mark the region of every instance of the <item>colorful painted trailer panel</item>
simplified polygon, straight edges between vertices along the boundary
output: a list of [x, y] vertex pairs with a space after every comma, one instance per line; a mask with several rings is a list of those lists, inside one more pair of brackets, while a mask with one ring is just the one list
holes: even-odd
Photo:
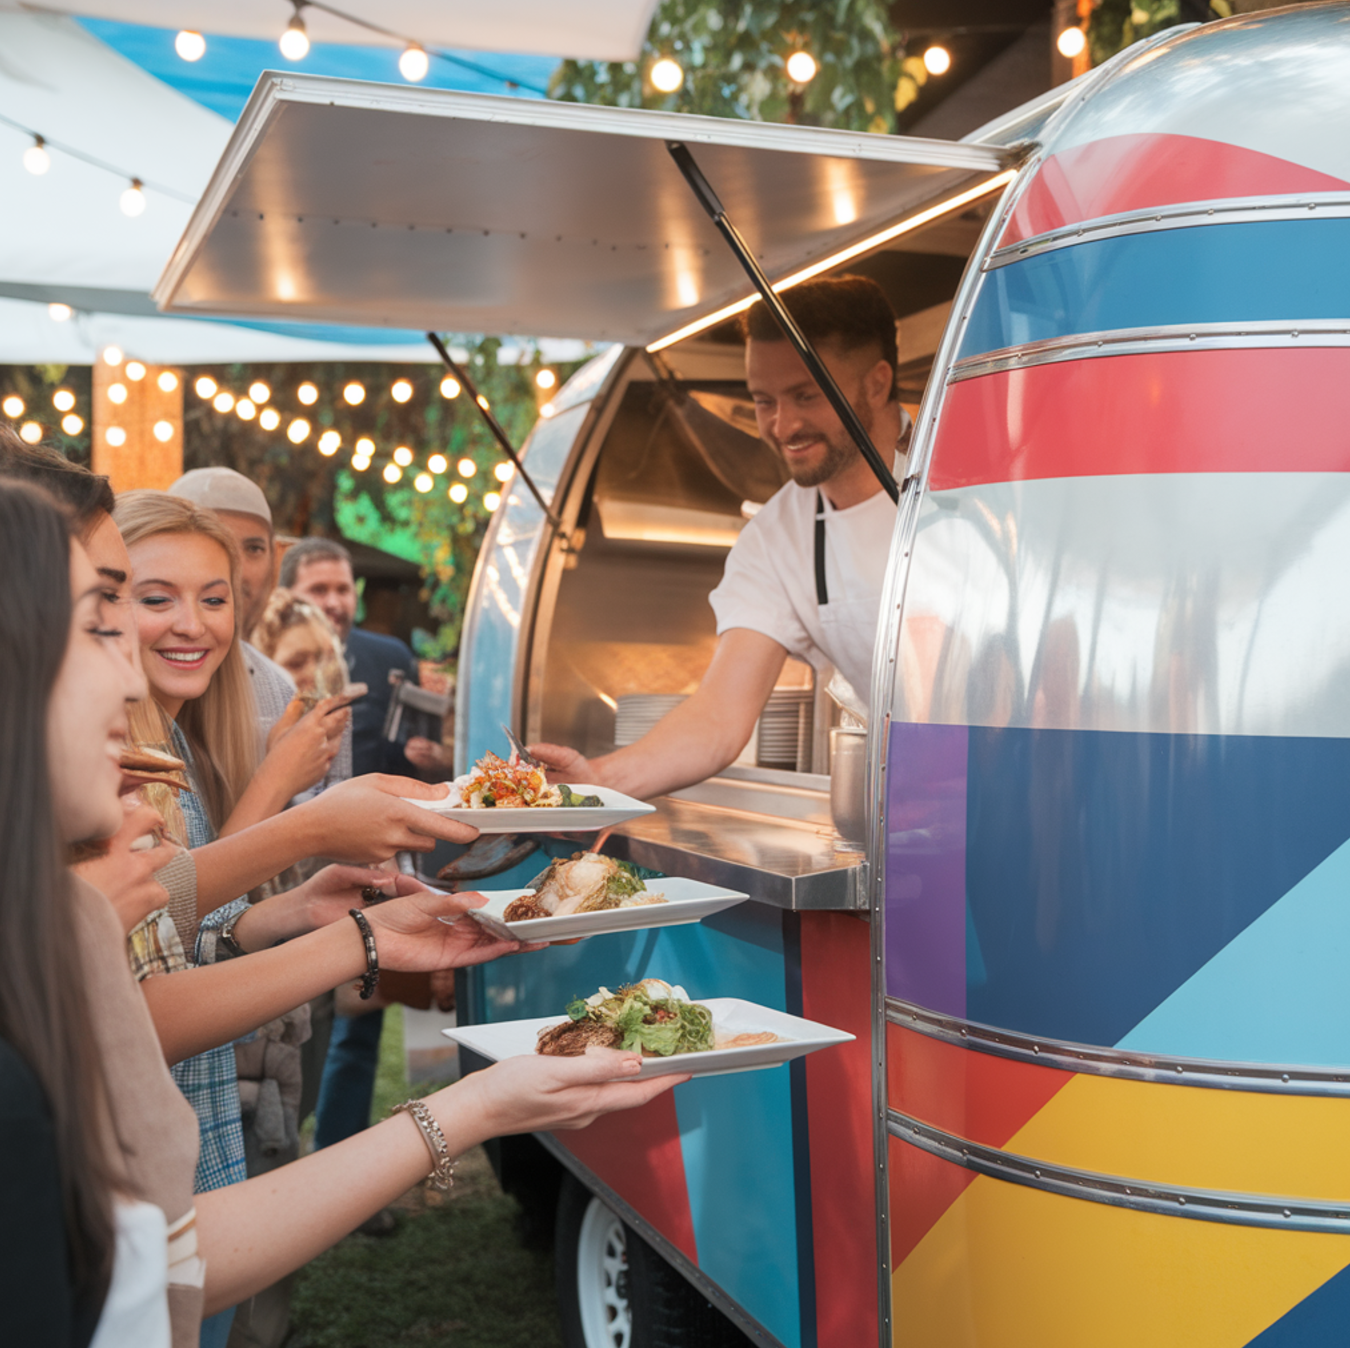
[[1311, 5], [1162, 35], [1099, 71], [1048, 122], [1036, 157], [1011, 190], [953, 314], [946, 377], [931, 384], [920, 427], [922, 497], [902, 527], [885, 684], [892, 715], [884, 747], [884, 950], [891, 1341], [906, 1348], [1077, 1344], [1312, 1345], [1342, 1340], [1350, 1307], [1350, 982], [1350, 611], [1344, 584], [1350, 558], [1350, 170], [1344, 90], [1350, 86], [1350, 6]]

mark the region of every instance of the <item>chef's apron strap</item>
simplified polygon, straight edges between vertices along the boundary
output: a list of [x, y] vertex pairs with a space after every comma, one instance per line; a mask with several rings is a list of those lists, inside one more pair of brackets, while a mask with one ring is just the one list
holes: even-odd
[[822, 494], [817, 489], [815, 504], [814, 549], [814, 567], [816, 592], [818, 605], [823, 606], [829, 604], [829, 597], [826, 576], [826, 524]]

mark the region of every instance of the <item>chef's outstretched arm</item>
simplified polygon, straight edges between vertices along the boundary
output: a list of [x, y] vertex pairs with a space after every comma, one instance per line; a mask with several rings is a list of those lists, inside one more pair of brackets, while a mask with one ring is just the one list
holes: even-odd
[[606, 786], [638, 798], [649, 798], [707, 779], [733, 762], [746, 744], [781, 670], [788, 651], [776, 641], [752, 629], [732, 628], [723, 634], [697, 692], [669, 713], [642, 740], [590, 761], [571, 748], [544, 743], [528, 746], [535, 755], [550, 766], [550, 780]]

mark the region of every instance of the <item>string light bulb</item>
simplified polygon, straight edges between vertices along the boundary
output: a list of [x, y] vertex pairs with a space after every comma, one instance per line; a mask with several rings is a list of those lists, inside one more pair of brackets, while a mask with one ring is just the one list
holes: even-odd
[[490, 410], [490, 403], [485, 395], [479, 394], [476, 400], [479, 406], [484, 410]]
[[319, 390], [312, 382], [306, 381], [300, 385], [297, 391], [297, 398], [303, 405], [310, 406], [317, 402], [319, 395]]
[[318, 441], [318, 448], [325, 456], [330, 457], [335, 454], [341, 445], [341, 434], [335, 430], [329, 429], [322, 434]]
[[222, 413], [227, 413], [234, 409], [235, 403], [234, 395], [226, 390], [220, 390], [212, 400], [212, 404], [216, 411]]
[[542, 390], [549, 390], [555, 387], [557, 383], [557, 375], [552, 369], [542, 368], [535, 374], [535, 382], [537, 387]]
[[52, 403], [56, 410], [63, 413], [69, 412], [74, 408], [76, 400], [74, 393], [70, 389], [60, 388], [53, 394]]
[[662, 57], [653, 64], [650, 71], [650, 78], [653, 85], [660, 92], [670, 94], [678, 91], [682, 86], [685, 78], [683, 69], [677, 61], [669, 57]]
[[246, 421], [252, 420], [256, 416], [257, 410], [256, 405], [250, 398], [240, 398], [237, 402], [234, 409], [239, 418]]
[[300, 12], [301, 5], [296, 3], [293, 17], [279, 40], [279, 48], [284, 58], [293, 62], [301, 61], [309, 54], [310, 44], [306, 28]]
[[441, 395], [447, 399], [453, 399], [459, 396], [461, 389], [459, 382], [452, 376], [447, 375], [442, 380], [439, 387]]
[[420, 493], [424, 494], [430, 491], [434, 485], [434, 480], [430, 473], [422, 472], [415, 477], [413, 484], [415, 489]]
[[369, 457], [359, 453], [353, 453], [351, 460], [351, 467], [357, 471], [364, 472], [369, 468], [371, 461]]
[[131, 361], [127, 363], [125, 371], [127, 378], [135, 382], [139, 382], [144, 379], [147, 372], [145, 365], [138, 361]]
[[218, 390], [217, 382], [208, 375], [201, 375], [194, 381], [194, 389], [197, 395], [204, 399], [212, 399]]
[[457, 504], [461, 504], [466, 501], [468, 494], [468, 488], [461, 482], [456, 482], [449, 487], [447, 494], [448, 498]]
[[448, 460], [444, 454], [436, 453], [429, 456], [428, 463], [428, 469], [435, 474], [442, 474], [447, 471], [448, 465]]
[[410, 82], [419, 82], [426, 77], [429, 69], [429, 60], [427, 52], [420, 44], [410, 43], [400, 56], [398, 64], [400, 72], [404, 79]]
[[483, 504], [486, 510], [490, 513], [495, 512], [499, 507], [501, 500], [500, 493], [493, 491], [488, 491], [483, 498]]
[[466, 457], [461, 459], [457, 465], [457, 469], [460, 475], [466, 478], [472, 477], [476, 473], [477, 465], [473, 460]]
[[1082, 54], [1087, 45], [1086, 36], [1082, 28], [1077, 26], [1070, 26], [1061, 32], [1057, 40], [1057, 48], [1061, 55], [1072, 60]]
[[138, 178], [132, 178], [128, 187], [121, 195], [119, 201], [121, 212], [130, 218], [136, 218], [144, 213], [146, 206], [146, 199], [143, 189], [143, 182]]
[[50, 153], [46, 150], [44, 138], [39, 135], [34, 135], [34, 144], [26, 149], [22, 157], [24, 166], [29, 173], [38, 176], [45, 175], [49, 170], [51, 163]]
[[356, 441], [355, 448], [356, 454], [367, 458], [372, 458], [375, 451], [375, 445], [373, 440], [367, 436], [362, 436]]
[[6, 396], [0, 406], [6, 416], [12, 419], [16, 419], [24, 414], [25, 408], [24, 400], [14, 393]]
[[107, 395], [110, 401], [119, 406], [126, 402], [128, 395], [128, 391], [125, 385], [119, 382], [111, 384], [108, 388]]
[[180, 30], [175, 37], [175, 51], [180, 58], [190, 63], [198, 61], [206, 52], [206, 43], [202, 34], [194, 30]]
[[57, 322], [64, 322], [69, 320], [73, 313], [71, 306], [60, 302], [53, 302], [48, 305], [49, 318]]
[[291, 443], [299, 445], [310, 435], [311, 427], [309, 421], [303, 418], [296, 418], [289, 424], [286, 434]]
[[810, 82], [815, 76], [818, 70], [818, 65], [815, 59], [808, 51], [796, 51], [789, 56], [785, 64], [786, 73], [795, 84], [804, 85]]
[[255, 381], [249, 385], [248, 396], [255, 404], [262, 405], [266, 404], [270, 399], [271, 391], [268, 385], [261, 381]]
[[396, 484], [402, 477], [402, 469], [394, 463], [385, 464], [382, 474], [384, 480], [391, 485]]
[[103, 349], [102, 358], [105, 364], [114, 368], [120, 365], [124, 358], [124, 354], [120, 347], [113, 345], [108, 345]]
[[543, 404], [539, 409], [541, 417], [545, 419], [550, 419], [555, 415], [557, 410], [555, 404], [551, 401]]
[[63, 432], [69, 436], [75, 436], [80, 434], [84, 427], [84, 420], [76, 414], [69, 412], [62, 420], [61, 424]]
[[393, 452], [392, 457], [395, 463], [401, 467], [406, 467], [411, 465], [414, 459], [414, 455], [412, 450], [405, 446], [397, 446]]
[[159, 420], [154, 425], [152, 432], [156, 440], [162, 443], [166, 443], [173, 438], [174, 428], [171, 422], [167, 420]]
[[943, 45], [935, 44], [928, 47], [923, 54], [923, 61], [925, 68], [930, 74], [937, 76], [944, 75], [951, 67], [951, 54]]
[[400, 378], [391, 386], [391, 395], [398, 403], [405, 403], [410, 400], [413, 394], [413, 386], [408, 380]]
[[264, 430], [273, 431], [280, 425], [281, 416], [278, 410], [271, 407], [265, 407], [259, 415], [259, 424]]
[[366, 392], [364, 387], [359, 381], [353, 381], [346, 384], [343, 390], [343, 397], [347, 404], [354, 406], [361, 404], [365, 400]]
[[501, 462], [496, 465], [493, 471], [496, 479], [503, 484], [509, 480], [513, 472], [513, 466], [508, 462]]
[[123, 446], [127, 439], [127, 433], [124, 428], [114, 425], [107, 428], [105, 432], [105, 442], [115, 448]]
[[160, 390], [165, 393], [172, 393], [178, 388], [179, 384], [178, 376], [173, 371], [165, 370], [158, 375], [156, 382]]
[[29, 445], [37, 444], [42, 439], [42, 428], [40, 424], [31, 420], [23, 423], [19, 433], [22, 440]]

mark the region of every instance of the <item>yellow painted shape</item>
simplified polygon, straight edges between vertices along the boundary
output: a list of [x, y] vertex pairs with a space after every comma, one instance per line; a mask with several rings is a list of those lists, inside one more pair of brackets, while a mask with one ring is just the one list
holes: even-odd
[[1248, 1342], [1350, 1262], [1350, 1237], [1246, 1227], [1151, 1214], [1055, 1195], [979, 1175], [892, 1275], [894, 1348], [1197, 1348], [1235, 1348]]
[[1253, 1093], [1123, 1080], [1078, 1074], [1008, 1141], [1004, 1150], [1056, 1164], [1161, 1184], [1350, 1202], [1350, 1100]]

